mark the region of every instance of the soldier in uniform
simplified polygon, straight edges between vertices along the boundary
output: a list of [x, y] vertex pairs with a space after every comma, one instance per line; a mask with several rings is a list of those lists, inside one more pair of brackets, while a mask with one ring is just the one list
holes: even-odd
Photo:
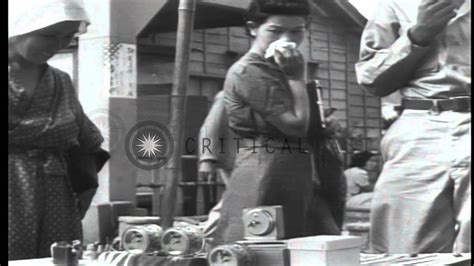
[[373, 251], [393, 253], [470, 252], [471, 217], [470, 193], [470, 140], [471, 136], [470, 91], [471, 84], [470, 31], [471, 11], [470, 0], [380, 0], [378, 9], [364, 30], [361, 43], [360, 59], [356, 66], [358, 81], [368, 91], [382, 98], [398, 90], [402, 98], [402, 114], [388, 129], [381, 142], [381, 150], [384, 161], [383, 169], [375, 188], [371, 216], [371, 229], [370, 240]]
[[[201, 179], [210, 181], [215, 179], [218, 174], [224, 183], [227, 184], [234, 166], [234, 162], [237, 151], [236, 150], [235, 135], [228, 126], [228, 120], [224, 102], [224, 91], [219, 91], [214, 98], [213, 104], [200, 130], [199, 141], [199, 174]], [[217, 205], [213, 207], [209, 214], [209, 218], [206, 222], [204, 231], [207, 236], [211, 236], [215, 230], [220, 214], [220, 210], [222, 206], [222, 200], [220, 200]]]

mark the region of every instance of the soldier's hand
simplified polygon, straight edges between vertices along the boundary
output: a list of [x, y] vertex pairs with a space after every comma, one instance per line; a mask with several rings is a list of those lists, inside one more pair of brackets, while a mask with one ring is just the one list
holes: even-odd
[[422, 1], [418, 9], [417, 23], [409, 30], [409, 35], [414, 43], [418, 45], [425, 46], [429, 44], [439, 33], [443, 31], [450, 20], [456, 16], [456, 9], [459, 7], [451, 0], [422, 0]]
[[382, 109], [381, 114], [382, 112], [382, 118], [388, 121], [390, 121], [394, 120], [398, 118], [400, 114], [399, 112], [395, 110], [395, 106], [393, 105], [382, 105]]
[[217, 172], [216, 174], [217, 169], [216, 162], [214, 161], [209, 160], [205, 160], [205, 161], [200, 162], [199, 169], [199, 177], [201, 181], [210, 182], [215, 181]]

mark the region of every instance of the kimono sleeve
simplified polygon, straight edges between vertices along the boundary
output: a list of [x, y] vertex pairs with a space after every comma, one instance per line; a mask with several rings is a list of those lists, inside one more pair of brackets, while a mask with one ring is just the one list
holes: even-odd
[[83, 111], [81, 106], [79, 103], [79, 112], [80, 114], [78, 118], [77, 117], [80, 127], [80, 131], [78, 137], [78, 141], [80, 146], [82, 150], [89, 152], [94, 152], [99, 151], [102, 143], [104, 139], [99, 130], [95, 125]]
[[66, 87], [67, 97], [69, 97], [69, 100], [72, 111], [74, 114], [78, 124], [79, 128], [79, 133], [77, 139], [81, 150], [86, 153], [93, 153], [99, 151], [102, 143], [104, 139], [96, 125], [94, 124], [84, 112], [82, 107], [78, 99], [74, 93], [74, 87], [68, 75], [66, 79], [63, 78]]
[[98, 173], [110, 157], [109, 153], [101, 149], [101, 145], [104, 140], [99, 130], [89, 118], [85, 114], [74, 92], [74, 88], [68, 74], [62, 76], [62, 82], [67, 100], [76, 120], [79, 130], [77, 137], [78, 146], [74, 146], [67, 152], [66, 160], [68, 175], [72, 189], [75, 193], [80, 194], [95, 189], [99, 186], [98, 177]]

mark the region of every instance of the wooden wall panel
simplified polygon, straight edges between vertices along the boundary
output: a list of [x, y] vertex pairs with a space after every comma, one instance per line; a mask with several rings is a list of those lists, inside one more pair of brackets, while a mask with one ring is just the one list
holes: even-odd
[[231, 36], [243, 37], [247, 37], [247, 35], [246, 31], [244, 27], [233, 27], [229, 28]]
[[[323, 87], [323, 98], [326, 105], [338, 108], [336, 115], [349, 130], [354, 125], [359, 132], [362, 128], [364, 138], [374, 133], [368, 133], [380, 129], [380, 100], [364, 91], [357, 83], [354, 65], [358, 60], [360, 36], [354, 33], [349, 27], [339, 20], [320, 16], [314, 16], [311, 21], [307, 37], [301, 45], [301, 50], [309, 60], [308, 79], [318, 79]], [[228, 69], [236, 58], [248, 51], [251, 41], [243, 27], [231, 27], [201, 30], [196, 30], [193, 35], [192, 51], [190, 66], [190, 71], [194, 74], [193, 79], [199, 80], [190, 85], [192, 95], [202, 95], [207, 97], [209, 104], [214, 96], [222, 87], [223, 79]], [[151, 38], [156, 44], [174, 46], [176, 37], [174, 32], [167, 34], [159, 34]], [[157, 78], [165, 80], [170, 73], [169, 66], [165, 66], [166, 71], [157, 70]], [[206, 76], [211, 74], [212, 78]]]
[[201, 81], [198, 79], [194, 77], [190, 77], [186, 91], [186, 95], [190, 95], [197, 96], [201, 95], [201, 84], [200, 86]]
[[231, 36], [229, 47], [229, 50], [238, 53], [245, 53], [250, 47], [250, 42], [248, 38], [249, 37], [243, 36], [245, 37], [237, 36]]
[[331, 89], [335, 89], [344, 90], [344, 92], [347, 92], [347, 89], [345, 81], [331, 80]]
[[331, 96], [332, 100], [341, 100], [345, 102], [347, 106], [347, 102], [345, 101], [346, 97], [346, 92], [345, 90], [341, 90], [331, 89]]
[[348, 98], [348, 105], [351, 106], [363, 106], [364, 104], [364, 98], [363, 96], [355, 95], [350, 95]]
[[365, 116], [365, 110], [363, 106], [350, 106], [349, 115], [349, 117], [354, 118], [359, 118], [363, 119]]
[[209, 44], [219, 44], [219, 45], [223, 44], [227, 44], [228, 37], [227, 34], [220, 34], [210, 33], [207, 29], [206, 31], [207, 35], [206, 36], [206, 42]]

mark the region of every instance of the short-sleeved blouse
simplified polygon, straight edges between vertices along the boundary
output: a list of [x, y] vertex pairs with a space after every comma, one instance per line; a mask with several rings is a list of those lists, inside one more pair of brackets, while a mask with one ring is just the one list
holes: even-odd
[[224, 85], [225, 102], [229, 117], [229, 124], [230, 128], [239, 135], [245, 137], [271, 136], [274, 137], [286, 137], [283, 133], [274, 126], [268, 122], [268, 118], [279, 115], [292, 109], [293, 103], [293, 97], [291, 93], [288, 80], [285, 75], [277, 66], [266, 60], [260, 55], [249, 52], [236, 62], [228, 71]]

